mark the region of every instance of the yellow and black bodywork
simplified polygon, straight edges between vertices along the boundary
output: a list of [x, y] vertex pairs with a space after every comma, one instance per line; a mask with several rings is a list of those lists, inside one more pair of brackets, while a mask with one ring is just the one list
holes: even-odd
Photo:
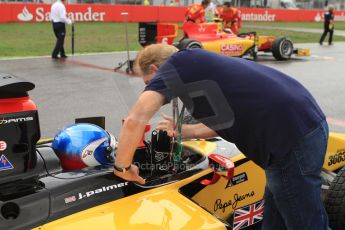
[[[0, 220], [0, 225], [6, 229], [89, 229], [232, 229], [234, 211], [262, 200], [264, 195], [265, 175], [263, 170], [247, 158], [232, 144], [219, 139], [208, 140], [210, 141], [200, 140], [185, 141], [183, 145], [184, 153], [190, 161], [189, 166], [177, 173], [157, 172], [141, 172], [147, 179], [147, 183], [143, 186], [116, 178], [110, 168], [88, 168], [78, 171], [62, 171], [58, 160], [48, 143], [37, 145], [39, 180], [39, 184], [31, 191], [27, 191], [14, 197], [10, 195], [1, 197], [2, 214]], [[207, 156], [212, 153], [227, 157], [233, 161], [235, 166], [234, 176], [229, 181], [222, 176], [217, 183], [210, 185], [202, 185], [201, 180], [213, 177], [213, 170], [209, 168]], [[331, 133], [325, 163], [325, 169], [335, 171], [345, 165], [345, 135], [341, 134]], [[144, 160], [145, 148], [138, 148], [135, 157], [135, 161]], [[259, 228], [260, 221], [251, 226], [251, 229]], [[16, 213], [14, 206], [21, 210]]]
[[323, 167], [324, 170], [329, 170], [327, 171], [335, 172], [345, 166], [345, 134], [335, 133], [330, 133], [327, 152], [325, 157], [325, 161]]
[[[112, 177], [112, 184], [123, 185], [115, 189], [103, 192], [99, 185], [91, 185], [87, 192], [80, 187], [78, 195], [84, 199], [95, 199], [94, 206], [84, 210], [74, 213], [69, 212], [61, 217], [43, 224], [34, 229], [72, 229], [76, 228], [85, 229], [203, 229], [232, 229], [233, 214], [236, 209], [255, 203], [263, 199], [265, 183], [265, 176], [264, 171], [238, 151], [234, 145], [221, 140], [205, 141], [184, 141], [184, 148], [207, 157], [211, 153], [217, 152], [230, 158], [235, 163], [235, 175], [230, 181], [222, 177], [217, 183], [207, 186], [201, 184], [201, 179], [210, 178], [212, 170], [207, 167], [206, 157], [197, 166], [178, 175], [163, 176], [158, 180], [143, 186], [136, 185], [132, 183], [118, 181]], [[330, 133], [329, 143], [324, 167], [328, 170], [337, 170], [345, 165], [345, 134]], [[114, 200], [105, 203], [101, 202], [97, 203], [97, 199], [105, 195]], [[66, 208], [77, 204], [78, 200], [70, 203], [65, 203]], [[66, 190], [64, 195], [59, 197], [66, 200], [68, 193]], [[251, 226], [253, 230], [259, 228], [258, 224]], [[110, 172], [103, 175], [105, 177], [110, 177]], [[91, 190], [95, 193], [87, 197]], [[99, 193], [96, 193], [98, 187]]]
[[[86, 189], [81, 186], [68, 191], [68, 186], [63, 190], [63, 194], [59, 194], [55, 202], [60, 199], [60, 203], [64, 203], [66, 210], [73, 210], [72, 206], [79, 206], [83, 200], [94, 200], [93, 207], [73, 213], [69, 211], [60, 218], [43, 223], [34, 229], [71, 229], [75, 228], [88, 229], [214, 229], [231, 229], [233, 213], [235, 209], [252, 204], [263, 199], [265, 179], [264, 171], [252, 162], [246, 159], [236, 148], [233, 144], [226, 144], [222, 139], [216, 139], [212, 141], [188, 141], [184, 143], [184, 151], [192, 152], [199, 155], [198, 163], [190, 169], [174, 175], [164, 175], [151, 181], [143, 186], [121, 181], [113, 177], [110, 182], [118, 187], [107, 190], [109, 183], [101, 184], [89, 184]], [[211, 153], [217, 152], [217, 148], [225, 156], [231, 157], [235, 165], [235, 173], [233, 182], [222, 177], [217, 183], [207, 186], [200, 183], [203, 179], [212, 177], [213, 172], [208, 166], [207, 156]], [[111, 178], [111, 172], [102, 172], [103, 177]], [[114, 200], [105, 203], [101, 201], [104, 196]], [[135, 154], [143, 154], [141, 149]], [[95, 181], [91, 179], [88, 183]], [[73, 172], [72, 175], [80, 172]]]

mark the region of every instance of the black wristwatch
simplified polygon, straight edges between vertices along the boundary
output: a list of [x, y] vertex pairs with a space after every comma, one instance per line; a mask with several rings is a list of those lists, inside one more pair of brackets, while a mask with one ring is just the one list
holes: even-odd
[[116, 166], [114, 163], [114, 169], [120, 172], [124, 173], [128, 171], [131, 167], [131, 163], [128, 167], [122, 167]]

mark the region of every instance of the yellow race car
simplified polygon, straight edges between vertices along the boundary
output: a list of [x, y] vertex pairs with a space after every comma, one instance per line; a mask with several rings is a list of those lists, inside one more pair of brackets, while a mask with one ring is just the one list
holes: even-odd
[[[213, 229], [259, 229], [263, 219], [264, 201], [265, 174], [263, 170], [243, 155], [233, 144], [218, 138], [207, 140], [187, 140], [175, 143], [163, 132], [158, 133], [153, 131], [150, 140], [144, 138], [136, 150], [134, 160], [140, 169], [140, 175], [146, 179], [146, 185], [140, 185], [125, 181], [114, 176], [110, 157], [116, 147], [102, 146], [109, 139], [101, 137], [102, 142], [93, 141], [84, 147], [82, 142], [91, 137], [88, 131], [97, 127], [88, 123], [96, 123], [100, 127], [104, 126], [104, 120], [86, 119], [78, 119], [79, 125], [73, 126], [80, 151], [73, 152], [70, 148], [68, 154], [59, 155], [54, 143], [60, 138], [36, 144], [40, 135], [37, 109], [26, 93], [35, 86], [31, 83], [17, 80], [10, 75], [0, 81], [0, 113], [2, 118], [0, 128], [0, 229], [55, 229]], [[326, 204], [333, 229], [344, 229], [345, 187], [345, 135], [331, 133], [324, 168], [324, 184]], [[101, 164], [95, 165], [96, 154], [110, 161], [109, 165]], [[105, 148], [105, 152], [97, 152], [96, 144]], [[59, 132], [58, 137], [67, 133]]]
[[[289, 60], [293, 55], [302, 56], [310, 56], [310, 50], [306, 48], [294, 48], [293, 43], [288, 37], [261, 36], [257, 36], [256, 32], [243, 33], [237, 35], [232, 33], [230, 29], [222, 29], [221, 23], [186, 23], [181, 27], [179, 28], [177, 24], [159, 23], [144, 23], [139, 23], [139, 43], [143, 46], [156, 43], [174, 44], [178, 49], [189, 48], [201, 48], [215, 52], [226, 56], [237, 57], [247, 57], [255, 59], [256, 61], [258, 53], [272, 53], [272, 54], [276, 60]], [[178, 35], [178, 29], [182, 29], [183, 37], [178, 42], [173, 42]]]

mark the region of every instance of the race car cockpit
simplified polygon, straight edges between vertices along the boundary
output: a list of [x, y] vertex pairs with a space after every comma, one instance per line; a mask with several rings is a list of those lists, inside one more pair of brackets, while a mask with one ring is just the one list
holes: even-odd
[[[116, 143], [108, 144], [100, 152], [98, 147], [103, 145], [109, 140], [114, 142], [114, 138], [106, 135], [98, 137], [98, 143], [93, 139], [87, 139], [82, 133], [74, 132], [80, 140], [88, 140], [89, 142], [77, 149], [65, 148], [72, 155], [58, 153], [58, 137], [67, 132], [59, 132], [53, 141], [43, 142], [38, 142], [40, 138], [40, 131], [37, 107], [27, 94], [34, 88], [34, 84], [18, 78], [9, 74], [0, 74], [0, 81], [0, 226], [4, 229], [28, 229], [60, 218], [94, 206], [126, 197], [143, 191], [167, 184], [186, 178], [208, 167], [207, 157], [199, 152], [175, 142], [164, 132], [153, 131], [151, 140], [143, 140], [135, 152], [134, 161], [140, 168], [140, 173], [147, 181], [144, 186], [122, 180], [113, 174], [113, 160], [116, 155]], [[88, 123], [78, 123], [71, 127], [97, 127], [98, 132], [103, 134], [102, 127]], [[67, 164], [77, 160], [81, 161], [80, 165]], [[67, 147], [66, 138], [59, 139]], [[177, 159], [174, 150], [178, 149], [179, 155]], [[85, 118], [77, 121], [84, 122]], [[99, 164], [95, 163], [97, 159]]]

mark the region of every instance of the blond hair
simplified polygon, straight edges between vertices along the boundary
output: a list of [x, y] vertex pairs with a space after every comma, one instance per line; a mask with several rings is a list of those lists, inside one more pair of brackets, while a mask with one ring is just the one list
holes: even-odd
[[178, 51], [179, 50], [175, 47], [171, 45], [163, 44], [155, 44], [147, 46], [139, 52], [137, 56], [135, 61], [134, 68], [135, 73], [140, 74], [138, 75], [149, 74], [150, 72], [150, 65], [153, 64], [157, 65], [158, 67], [162, 65], [171, 55]]

